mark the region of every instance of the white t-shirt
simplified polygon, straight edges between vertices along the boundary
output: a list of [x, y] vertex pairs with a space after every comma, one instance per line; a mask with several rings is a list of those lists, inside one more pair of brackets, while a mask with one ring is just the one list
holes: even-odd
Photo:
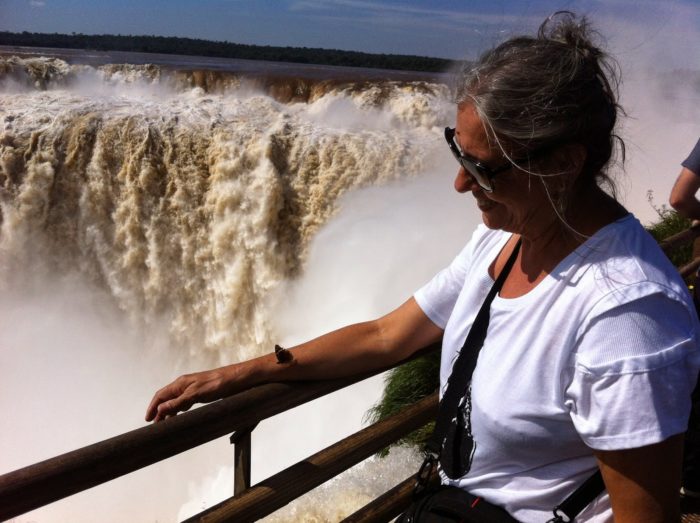
[[[686, 430], [691, 395], [700, 367], [697, 317], [685, 284], [655, 242], [631, 214], [602, 229], [568, 256], [536, 287], [521, 297], [506, 299], [496, 296], [491, 306], [489, 328], [471, 383], [471, 428], [475, 445], [470, 471], [463, 478], [453, 481], [442, 475], [444, 483], [456, 485], [502, 507], [522, 522], [545, 522], [553, 516], [551, 511], [597, 469], [591, 449], [607, 450], [633, 448], [656, 443]], [[493, 282], [487, 270], [511, 235], [480, 226], [455, 260], [414, 295], [420, 307], [435, 324], [444, 329], [440, 381], [443, 394], [453, 364], [480, 307]], [[595, 522], [613, 521], [608, 496], [604, 493], [575, 520]]]

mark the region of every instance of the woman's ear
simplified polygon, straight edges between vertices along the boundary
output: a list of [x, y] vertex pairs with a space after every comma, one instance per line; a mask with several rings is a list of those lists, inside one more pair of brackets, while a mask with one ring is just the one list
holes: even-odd
[[587, 157], [587, 152], [584, 146], [580, 144], [567, 144], [560, 147], [563, 160], [565, 160], [566, 170], [576, 177], [581, 173]]
[[587, 154], [585, 147], [579, 144], [566, 144], [558, 147], [554, 150], [547, 161], [546, 172], [547, 176], [541, 178], [552, 199], [552, 203], [562, 216], [566, 215], [573, 188], [578, 182], [586, 160]]
[[565, 144], [557, 147], [550, 153], [545, 161], [544, 168], [547, 174], [554, 174], [559, 175], [567, 180], [564, 185], [571, 184], [577, 179], [583, 168], [587, 157], [587, 152], [584, 146], [579, 144]]

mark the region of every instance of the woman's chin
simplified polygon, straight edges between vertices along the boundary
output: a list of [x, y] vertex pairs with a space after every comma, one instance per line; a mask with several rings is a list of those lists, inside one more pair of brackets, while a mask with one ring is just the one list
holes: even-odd
[[501, 229], [505, 224], [494, 205], [489, 206], [487, 210], [480, 208], [482, 216], [482, 221], [488, 228], [493, 229]]

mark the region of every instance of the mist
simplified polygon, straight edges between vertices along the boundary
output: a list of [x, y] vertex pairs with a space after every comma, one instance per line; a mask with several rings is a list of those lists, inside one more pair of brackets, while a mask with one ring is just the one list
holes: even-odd
[[[626, 143], [627, 159], [623, 169], [619, 162], [612, 172], [619, 186], [621, 200], [644, 224], [658, 220], [658, 214], [647, 200], [648, 191], [652, 191], [654, 207], [666, 205], [673, 184], [681, 169], [680, 163], [687, 157], [700, 135], [698, 124], [700, 120], [700, 64], [697, 50], [700, 46], [700, 34], [696, 21], [699, 9], [686, 3], [671, 0], [667, 2], [613, 2], [590, 13], [593, 22], [605, 38], [609, 50], [620, 66], [622, 80], [620, 102], [627, 114], [621, 118], [620, 134]], [[632, 10], [624, 10], [631, 5], [635, 5]]]

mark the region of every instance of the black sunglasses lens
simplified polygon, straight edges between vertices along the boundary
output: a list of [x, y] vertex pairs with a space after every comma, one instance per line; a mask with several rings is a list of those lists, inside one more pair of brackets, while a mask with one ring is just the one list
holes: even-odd
[[462, 167], [472, 176], [481, 188], [488, 192], [492, 192], [492, 185], [489, 176], [478, 167], [474, 162], [463, 156], [458, 146], [454, 140], [455, 130], [451, 128], [445, 128], [445, 137], [453, 154]]
[[492, 189], [491, 181], [489, 177], [473, 163], [466, 159], [462, 159], [460, 162], [462, 166], [475, 180], [481, 188], [485, 190], [490, 192]]

